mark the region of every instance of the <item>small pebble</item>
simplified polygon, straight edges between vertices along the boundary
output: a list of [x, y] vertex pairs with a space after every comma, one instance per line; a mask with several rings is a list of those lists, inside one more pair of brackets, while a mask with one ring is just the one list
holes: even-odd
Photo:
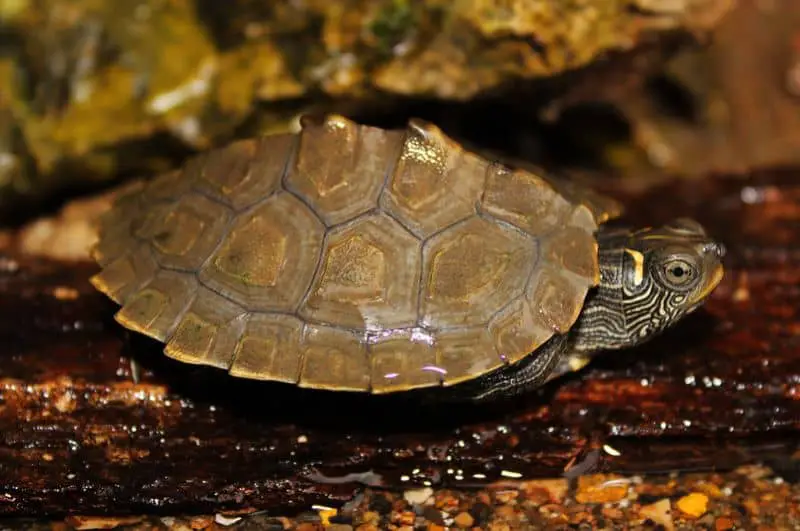
[[207, 516], [199, 516], [191, 519], [190, 524], [191, 529], [196, 530], [201, 530], [210, 527], [214, 522], [214, 518]]
[[516, 500], [519, 495], [519, 492], [515, 490], [502, 490], [495, 492], [495, 499], [498, 503], [503, 504], [508, 504]]
[[749, 478], [754, 480], [758, 479], [762, 479], [769, 476], [773, 474], [773, 471], [767, 467], [759, 465], [744, 465], [737, 468], [735, 472], [739, 474], [744, 475]]
[[727, 517], [718, 517], [715, 522], [715, 531], [728, 531], [734, 529], [735, 523], [731, 518]]
[[392, 510], [392, 502], [383, 495], [377, 495], [373, 498], [372, 498], [369, 504], [369, 509], [380, 514], [389, 514]]
[[581, 476], [578, 481], [578, 490], [575, 496], [576, 501], [580, 503], [602, 503], [619, 501], [627, 497], [629, 486], [628, 482], [622, 482], [620, 477], [598, 474], [589, 476]]
[[708, 482], [698, 482], [693, 488], [702, 493], [706, 495], [710, 498], [718, 499], [723, 497], [723, 491], [716, 485], [712, 483]]
[[403, 495], [404, 499], [409, 503], [413, 505], [422, 505], [427, 501], [433, 496], [434, 492], [432, 488], [426, 487], [426, 488], [410, 490], [405, 491]]
[[412, 525], [415, 523], [416, 517], [415, 513], [411, 511], [405, 511], [400, 514], [398, 520], [402, 525]]
[[362, 514], [361, 521], [364, 524], [377, 525], [380, 520], [380, 514], [374, 511], [367, 511]]
[[467, 512], [460, 512], [454, 519], [455, 524], [460, 528], [471, 528], [474, 522], [474, 518]]
[[422, 511], [422, 515], [427, 521], [440, 526], [444, 526], [445, 522], [443, 517], [441, 511], [431, 506], [425, 506]]
[[459, 505], [459, 500], [448, 492], [446, 492], [441, 495], [437, 496], [435, 500], [435, 507], [443, 510], [447, 512], [455, 511]]
[[326, 527], [330, 525], [330, 519], [338, 514], [338, 510], [330, 508], [326, 508], [318, 511], [321, 521], [322, 525]]
[[469, 512], [475, 521], [475, 525], [480, 526], [484, 526], [489, 520], [492, 514], [492, 508], [485, 503], [479, 501], [474, 504], [469, 508]]
[[[531, 497], [535, 499], [539, 493], [545, 493], [548, 501], [555, 503], [562, 503], [567, 494], [569, 486], [567, 479], [544, 479], [529, 481], [524, 483], [522, 489]], [[545, 503], [543, 500], [541, 503]]]
[[698, 518], [707, 512], [709, 498], [705, 494], [694, 492], [679, 499], [676, 504], [678, 509], [684, 514], [693, 518]]
[[602, 510], [602, 514], [605, 518], [613, 520], [622, 520], [624, 517], [624, 512], [618, 507], [614, 505], [609, 505], [607, 506], [603, 506]]
[[514, 505], [505, 505], [496, 508], [495, 513], [495, 517], [509, 522], [512, 522], [518, 519], [518, 513]]
[[662, 499], [652, 504], [643, 506], [639, 510], [639, 515], [644, 518], [651, 520], [655, 524], [662, 526], [668, 531], [674, 530], [674, 524], [672, 516], [671, 505], [669, 499]]

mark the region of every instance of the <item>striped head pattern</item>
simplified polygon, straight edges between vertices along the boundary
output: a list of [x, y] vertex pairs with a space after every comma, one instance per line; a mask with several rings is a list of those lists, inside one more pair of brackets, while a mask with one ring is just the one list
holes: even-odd
[[680, 218], [667, 225], [657, 228], [647, 228], [633, 232], [625, 230], [604, 230], [598, 234], [601, 280], [597, 290], [589, 299], [574, 332], [576, 350], [585, 352], [636, 345], [661, 332], [701, 305], [723, 278], [722, 259], [725, 253], [724, 246], [710, 238], [700, 224], [690, 219]]

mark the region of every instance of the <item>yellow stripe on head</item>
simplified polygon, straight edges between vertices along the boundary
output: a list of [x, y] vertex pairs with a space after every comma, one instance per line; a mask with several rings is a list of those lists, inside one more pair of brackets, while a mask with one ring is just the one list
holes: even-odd
[[634, 285], [637, 286], [641, 284], [644, 278], [644, 255], [640, 252], [636, 250], [628, 248], [625, 248], [625, 252], [630, 255], [633, 260], [634, 264]]

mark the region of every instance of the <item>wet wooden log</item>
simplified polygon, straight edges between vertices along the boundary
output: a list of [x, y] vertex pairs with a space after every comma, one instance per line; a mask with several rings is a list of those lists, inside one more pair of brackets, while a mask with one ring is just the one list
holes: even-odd
[[[591, 471], [649, 472], [730, 467], [760, 459], [789, 463], [800, 431], [800, 172], [772, 173], [739, 179], [675, 183], [638, 195], [616, 192], [629, 203], [631, 223], [658, 223], [679, 215], [693, 215], [728, 245], [727, 276], [705, 308], [662, 337], [641, 348], [607, 355], [592, 365], [518, 401], [488, 407], [446, 408], [394, 400], [342, 397], [232, 379], [219, 371], [179, 365], [161, 355], [158, 345], [121, 330], [111, 319], [115, 307], [92, 289], [86, 278], [96, 270], [90, 263], [68, 264], [7, 254], [0, 260], [0, 515], [205, 511], [254, 507], [283, 512], [308, 508], [313, 503], [338, 504], [366, 484], [391, 487], [425, 484], [460, 486]], [[133, 355], [144, 367], [141, 382], [131, 382], [128, 359]]]

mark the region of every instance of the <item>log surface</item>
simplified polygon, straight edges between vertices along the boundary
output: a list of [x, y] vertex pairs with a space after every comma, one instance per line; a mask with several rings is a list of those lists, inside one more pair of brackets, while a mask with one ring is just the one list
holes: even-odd
[[[587, 471], [648, 472], [732, 467], [758, 459], [789, 463], [800, 428], [800, 173], [787, 171], [756, 175], [747, 180], [722, 178], [670, 184], [638, 195], [616, 192], [630, 205], [627, 219], [636, 224], [656, 224], [679, 215], [693, 215], [728, 246], [727, 276], [706, 306], [667, 334], [640, 348], [611, 354], [517, 402], [479, 408], [430, 407], [398, 400], [343, 397], [233, 379], [216, 370], [181, 365], [162, 356], [158, 345], [120, 329], [111, 318], [115, 308], [87, 283], [96, 266], [25, 258], [10, 252], [0, 256], [0, 515], [206, 511], [254, 507], [282, 511], [305, 510], [313, 503], [338, 504], [348, 499], [365, 484], [398, 488], [411, 485], [474, 486], [510, 479], [579, 474]], [[141, 382], [131, 383], [129, 357], [134, 356], [144, 367]]]

